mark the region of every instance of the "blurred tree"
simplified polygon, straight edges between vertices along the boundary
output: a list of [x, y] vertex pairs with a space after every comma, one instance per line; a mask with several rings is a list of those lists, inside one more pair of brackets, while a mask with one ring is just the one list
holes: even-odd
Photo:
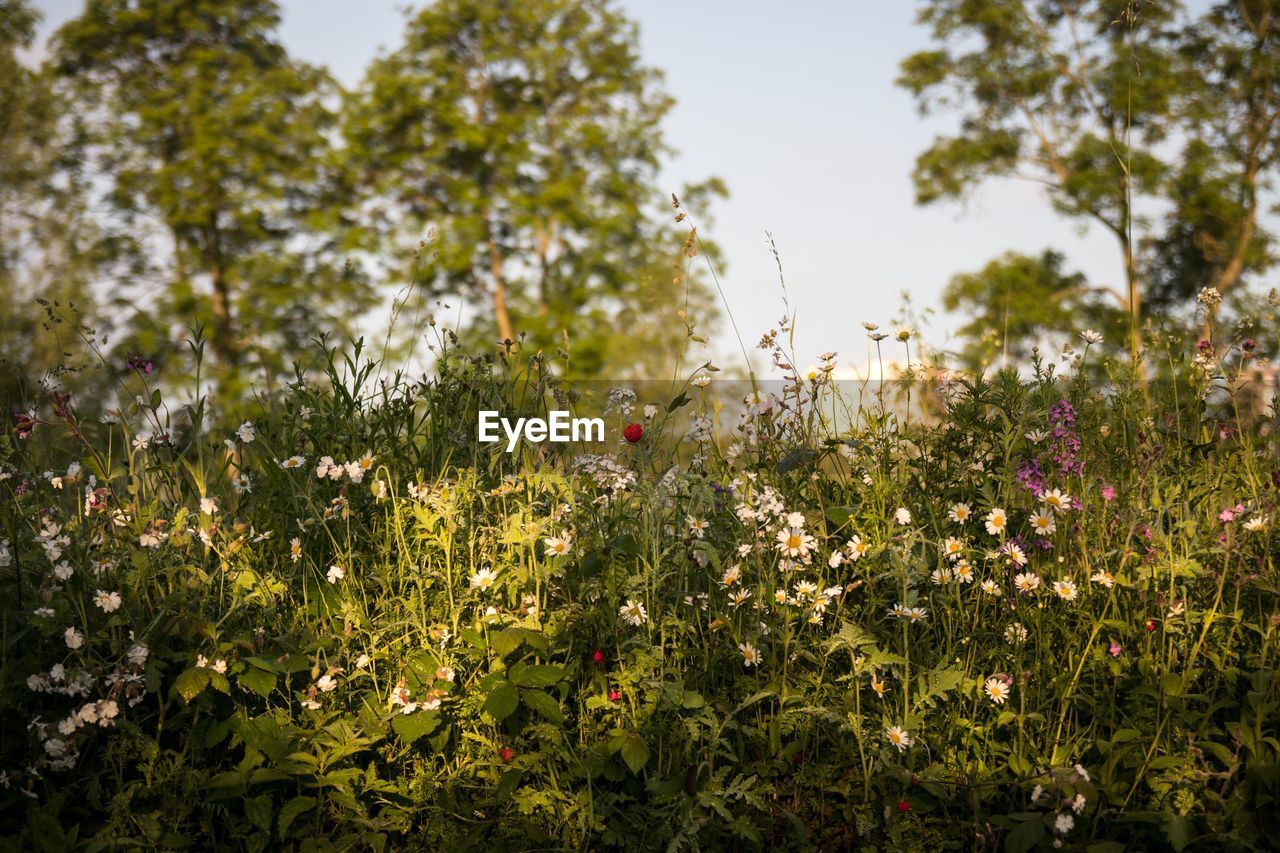
[[116, 280], [117, 306], [132, 313], [132, 336], [121, 345], [159, 355], [179, 347], [186, 327], [203, 324], [219, 366], [218, 387], [224, 401], [241, 396], [253, 378], [267, 381], [312, 350], [309, 339], [324, 333], [343, 335], [373, 302], [365, 277], [340, 258], [344, 249], [339, 176], [330, 134], [335, 118], [328, 104], [338, 93], [328, 73], [290, 58], [275, 36], [281, 15], [272, 0], [88, 0], [84, 13], [63, 26], [53, 38], [53, 65], [77, 105], [81, 162], [105, 188], [115, 235], [131, 235], [155, 258], [146, 299]]
[[[418, 269], [420, 283], [432, 294], [461, 294], [483, 307], [474, 328], [487, 343], [527, 337], [536, 348], [555, 347], [570, 333], [576, 371], [595, 374], [625, 350], [651, 364], [672, 352], [662, 338], [686, 333], [677, 316], [684, 299], [684, 282], [672, 285], [671, 263], [680, 253], [684, 232], [660, 223], [656, 177], [664, 147], [659, 124], [673, 102], [659, 87], [660, 74], [640, 64], [635, 27], [607, 0], [438, 0], [410, 17], [403, 46], [373, 63], [357, 95], [349, 101], [345, 130], [372, 230], [386, 245], [413, 245], [429, 230], [436, 235], [431, 258]], [[696, 308], [710, 314], [712, 305], [696, 276], [690, 288]], [[642, 339], [647, 346], [618, 347], [618, 337]], [[722, 193], [722, 184], [704, 187]]]
[[1082, 274], [1064, 272], [1065, 258], [1059, 253], [1047, 251], [1038, 258], [1011, 252], [989, 263], [980, 272], [956, 275], [944, 290], [943, 305], [949, 311], [962, 311], [970, 318], [958, 331], [965, 344], [960, 356], [965, 367], [975, 372], [998, 361], [1002, 366], [1013, 363], [1027, 363], [1032, 347], [1050, 347], [1054, 333], [1089, 328], [1102, 333], [1105, 339], [1112, 339], [1125, 331], [1125, 315], [1097, 288], [1090, 287]]
[[74, 375], [83, 367], [83, 347], [77, 338], [96, 317], [89, 280], [100, 259], [96, 256], [97, 232], [85, 211], [84, 196], [74, 173], [56, 176], [63, 147], [64, 104], [53, 93], [46, 76], [19, 61], [18, 50], [31, 46], [39, 16], [26, 0], [0, 0], [0, 412], [30, 400], [30, 385], [48, 376], [65, 386], [81, 386]]
[[920, 204], [961, 197], [992, 177], [1021, 177], [1043, 185], [1056, 211], [1100, 225], [1118, 241], [1126, 280], [1123, 304], [1131, 319], [1131, 348], [1136, 352], [1140, 343], [1142, 297], [1134, 233], [1134, 197], [1153, 193], [1167, 166], [1151, 151], [1169, 134], [1176, 87], [1172, 26], [1177, 3], [1151, 5], [1122, 0], [1078, 0], [1074, 2], [1031, 2], [1027, 0], [929, 0], [918, 15], [942, 47], [917, 53], [903, 61], [898, 83], [912, 92], [923, 112], [939, 106], [959, 108], [964, 114], [958, 134], [940, 138], [918, 158], [914, 178]]
[[1165, 189], [1172, 207], [1163, 233], [1154, 240], [1154, 252], [1152, 300], [1163, 307], [1183, 303], [1207, 285], [1226, 295], [1247, 275], [1263, 272], [1274, 264], [1274, 236], [1261, 227], [1260, 219], [1280, 155], [1280, 0], [1232, 0], [1215, 4], [1206, 14], [1183, 27], [1178, 47], [1190, 79], [1183, 91], [1180, 131], [1185, 137], [1181, 160]]
[[[1129, 316], [1130, 350], [1138, 350], [1147, 305], [1167, 316], [1208, 285], [1224, 293], [1272, 265], [1271, 238], [1260, 218], [1280, 152], [1280, 0], [1225, 0], [1190, 18], [1180, 3], [1143, 0], [929, 0], [918, 15], [941, 47], [916, 53], [902, 63], [899, 83], [913, 93], [923, 112], [938, 107], [958, 108], [963, 116], [958, 133], [938, 139], [918, 160], [914, 181], [921, 204], [961, 197], [991, 177], [1029, 178], [1044, 187], [1056, 211], [1101, 226], [1118, 241], [1126, 282], [1119, 303]], [[1032, 313], [1013, 328], [1039, 328], [1045, 313], [1029, 302]], [[1161, 213], [1145, 217], [1134, 213], [1140, 208]], [[1081, 323], [1058, 317], [1078, 329]]]

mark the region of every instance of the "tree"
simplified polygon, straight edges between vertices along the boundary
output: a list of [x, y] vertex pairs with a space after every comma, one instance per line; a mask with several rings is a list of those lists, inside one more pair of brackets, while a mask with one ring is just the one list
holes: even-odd
[[67, 386], [80, 366], [72, 354], [82, 349], [74, 339], [82, 330], [75, 328], [94, 321], [95, 310], [89, 283], [101, 260], [96, 254], [97, 232], [86, 212], [81, 185], [73, 177], [56, 181], [53, 176], [63, 150], [62, 123], [66, 108], [51, 89], [47, 76], [20, 63], [17, 50], [31, 46], [39, 16], [26, 0], [0, 0], [0, 412], [29, 400], [29, 387], [48, 373]]
[[1131, 319], [1131, 348], [1136, 354], [1140, 343], [1142, 299], [1134, 234], [1136, 197], [1153, 193], [1166, 166], [1151, 150], [1167, 136], [1175, 89], [1170, 28], [1175, 4], [1141, 5], [1123, 0], [1082, 0], [1078, 2], [1029, 2], [1025, 0], [931, 0], [918, 15], [944, 47], [915, 54], [903, 61], [899, 83], [913, 93], [923, 111], [943, 105], [959, 107], [964, 114], [958, 134], [940, 138], [918, 158], [914, 179], [920, 203], [961, 197], [990, 177], [1020, 177], [1042, 185], [1059, 213], [1100, 225], [1118, 241], [1125, 276], [1124, 307]]
[[671, 329], [683, 288], [669, 286], [671, 260], [679, 251], [682, 236], [669, 227], [657, 227], [656, 173], [665, 147], [658, 126], [673, 101], [659, 89], [659, 73], [640, 65], [635, 27], [607, 0], [438, 0], [410, 17], [402, 47], [374, 62], [348, 109], [345, 130], [360, 187], [367, 189], [372, 228], [384, 239], [403, 246], [431, 229], [437, 236], [430, 262], [420, 269], [420, 282], [431, 294], [461, 294], [482, 308], [477, 324], [484, 339], [514, 342], [524, 333], [538, 347], [555, 347], [567, 330], [573, 334], [577, 367], [587, 373], [600, 370], [610, 352], [609, 338], [640, 327], [619, 328], [619, 318], [656, 292], [671, 304], [666, 329]]
[[1280, 155], [1280, 4], [1274, 0], [1233, 0], [1217, 4], [1199, 19], [1183, 27], [1178, 50], [1188, 72], [1179, 125], [1185, 140], [1180, 164], [1165, 188], [1172, 207], [1164, 233], [1154, 240], [1153, 298], [1157, 304], [1170, 307], [1193, 296], [1206, 285], [1227, 296], [1246, 276], [1264, 272], [1273, 265], [1273, 236], [1261, 227], [1259, 219]]
[[1138, 353], [1147, 305], [1164, 313], [1183, 305], [1204, 286], [1225, 292], [1272, 265], [1271, 238], [1259, 217], [1277, 165], [1280, 104], [1280, 4], [1275, 0], [1227, 0], [1190, 19], [1179, 4], [1120, 0], [930, 0], [919, 15], [941, 46], [906, 58], [899, 81], [915, 96], [922, 110], [953, 106], [962, 113], [959, 132], [939, 139], [916, 161], [915, 182], [920, 203], [958, 198], [991, 178], [1020, 177], [1042, 184], [1056, 210], [1072, 218], [1100, 225], [1118, 241], [1126, 282], [1118, 303], [1129, 315], [1130, 351]]
[[1065, 257], [1059, 253], [1047, 250], [1038, 257], [1009, 253], [989, 263], [979, 272], [956, 275], [943, 293], [943, 305], [949, 311], [963, 311], [971, 318], [957, 331], [966, 344], [960, 355], [966, 367], [976, 372], [998, 360], [1003, 364], [1027, 362], [1034, 346], [1050, 346], [1052, 334], [1065, 330], [1091, 328], [1109, 338], [1124, 329], [1124, 316], [1094, 288], [1090, 287], [1082, 274], [1064, 272]]
[[107, 187], [105, 198], [114, 212], [115, 233], [139, 235], [148, 252], [168, 256], [153, 272], [162, 284], [156, 303], [148, 305], [115, 281], [118, 302], [139, 307], [133, 319], [135, 345], [163, 347], [185, 334], [169, 325], [204, 325], [220, 367], [219, 386], [225, 400], [241, 394], [252, 377], [270, 378], [306, 350], [315, 334], [344, 332], [372, 300], [363, 277], [341, 261], [343, 231], [335, 189], [339, 187], [330, 136], [335, 117], [327, 104], [337, 91], [328, 73], [292, 59], [275, 37], [281, 14], [272, 0], [89, 0], [83, 14], [62, 27], [53, 38], [54, 68], [75, 97], [82, 120], [80, 161]]

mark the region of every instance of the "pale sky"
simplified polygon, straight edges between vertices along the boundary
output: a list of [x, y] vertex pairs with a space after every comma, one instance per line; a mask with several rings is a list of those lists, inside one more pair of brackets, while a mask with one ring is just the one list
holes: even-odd
[[[724, 179], [733, 195], [717, 209], [711, 235], [726, 251], [729, 268], [721, 280], [748, 349], [783, 313], [776, 269], [763, 235], [771, 231], [781, 251], [792, 305], [797, 311], [798, 360], [805, 365], [827, 350], [839, 350], [843, 367], [862, 362], [865, 354], [864, 320], [888, 325], [901, 306], [901, 291], [909, 291], [917, 308], [936, 307], [939, 311], [925, 332], [931, 342], [942, 345], [959, 319], [942, 314], [939, 295], [953, 273], [975, 270], [1006, 250], [1036, 253], [1049, 246], [1065, 252], [1070, 268], [1084, 272], [1095, 284], [1116, 285], [1123, 276], [1114, 242], [1096, 229], [1086, 231], [1052, 213], [1040, 189], [1013, 180], [985, 187], [968, 205], [914, 206], [910, 175], [916, 155], [956, 121], [953, 117], [919, 117], [909, 94], [893, 85], [900, 59], [928, 45], [926, 32], [913, 23], [917, 4], [911, 0], [807, 0], [783, 4], [761, 0], [622, 0], [620, 5], [640, 25], [643, 59], [666, 72], [668, 90], [678, 102], [665, 124], [666, 139], [678, 152], [663, 172], [664, 192], [713, 174]], [[404, 0], [283, 0], [282, 40], [296, 57], [327, 66], [344, 85], [355, 85], [370, 57], [400, 44]], [[83, 0], [37, 0], [47, 33], [83, 7]], [[726, 321], [716, 342], [726, 358], [739, 350]]]

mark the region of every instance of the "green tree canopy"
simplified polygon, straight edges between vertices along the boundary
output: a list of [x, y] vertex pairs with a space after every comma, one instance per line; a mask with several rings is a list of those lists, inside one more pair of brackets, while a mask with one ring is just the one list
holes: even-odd
[[[463, 295], [479, 310], [474, 327], [486, 341], [513, 341], [525, 334], [538, 348], [558, 346], [566, 329], [574, 333], [574, 358], [579, 371], [597, 372], [618, 353], [609, 338], [657, 332], [645, 357], [658, 356], [663, 338], [685, 330], [676, 319], [685, 288], [672, 285], [672, 261], [680, 256], [681, 234], [660, 223], [656, 175], [665, 150], [659, 124], [673, 102], [659, 87], [660, 75], [640, 63], [635, 28], [608, 0], [438, 0], [411, 16], [402, 46], [374, 62], [350, 106], [345, 131], [373, 232], [394, 247], [413, 247], [429, 230], [436, 235], [431, 257], [418, 270], [420, 283], [432, 294]], [[634, 311], [664, 310], [662, 324], [634, 322]], [[708, 312], [709, 303], [694, 281], [694, 306]]]
[[334, 190], [340, 186], [331, 140], [336, 87], [326, 72], [291, 58], [276, 38], [280, 10], [269, 0], [88, 0], [84, 13], [61, 28], [53, 39], [54, 67], [76, 100], [81, 127], [79, 158], [105, 186], [116, 235], [133, 235], [145, 254], [162, 258], [140, 282], [159, 292], [149, 301], [115, 283], [121, 313], [136, 304], [134, 346], [160, 353], [185, 336], [170, 323], [205, 325], [220, 366], [220, 386], [225, 396], [238, 395], [252, 378], [271, 378], [307, 348], [313, 335], [345, 332], [371, 302], [367, 285], [337, 254], [345, 248]]

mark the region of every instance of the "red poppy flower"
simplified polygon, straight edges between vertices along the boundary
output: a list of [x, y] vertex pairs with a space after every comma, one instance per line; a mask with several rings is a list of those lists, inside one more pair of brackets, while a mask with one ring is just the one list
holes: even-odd
[[623, 437], [630, 443], [636, 443], [643, 437], [643, 428], [641, 424], [637, 423], [631, 423], [623, 429]]

